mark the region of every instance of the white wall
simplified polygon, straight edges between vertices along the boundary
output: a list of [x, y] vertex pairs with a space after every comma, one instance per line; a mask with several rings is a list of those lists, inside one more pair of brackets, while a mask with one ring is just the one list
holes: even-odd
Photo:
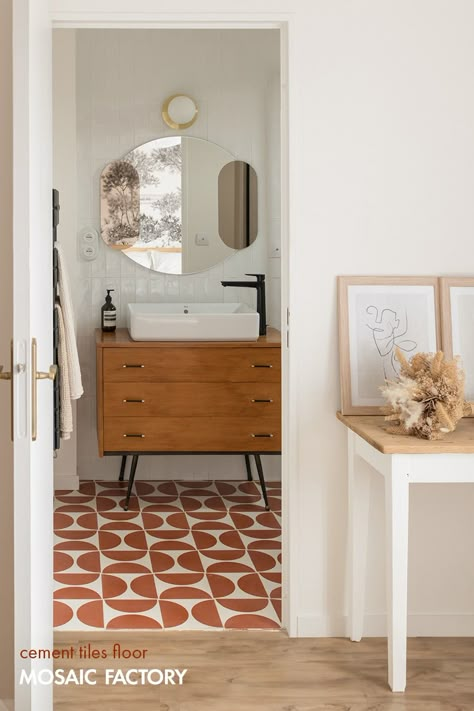
[[[100, 326], [100, 309], [105, 299], [106, 288], [114, 288], [113, 300], [119, 311], [118, 326], [126, 326], [126, 303], [138, 301], [243, 301], [255, 306], [255, 290], [221, 287], [221, 279], [242, 279], [246, 272], [268, 272], [268, 324], [280, 326], [280, 286], [279, 271], [268, 258], [270, 245], [280, 244], [279, 223], [279, 182], [266, 179], [267, 167], [279, 163], [279, 34], [277, 30], [257, 31], [180, 30], [57, 30], [54, 57], [58, 90], [55, 97], [57, 128], [55, 146], [57, 174], [67, 187], [70, 170], [76, 159], [73, 139], [68, 150], [63, 138], [71, 133], [70, 115], [75, 96], [77, 151], [77, 233], [90, 226], [100, 230], [100, 174], [107, 163], [122, 156], [136, 146], [157, 137], [176, 134], [161, 119], [161, 105], [166, 97], [179, 91], [192, 95], [199, 107], [198, 120], [185, 134], [212, 141], [255, 168], [260, 184], [259, 237], [252, 246], [213, 268], [190, 276], [163, 275], [145, 269], [115, 250], [107, 249], [100, 238], [99, 258], [91, 264], [82, 260], [76, 247], [76, 231], [61, 224], [60, 239], [67, 249], [76, 296], [78, 339], [85, 394], [77, 406], [77, 472], [81, 478], [104, 479], [117, 477], [118, 457], [100, 459], [97, 454], [95, 379], [95, 328]], [[139, 467], [139, 478], [241, 478], [245, 476], [243, 456], [142, 457]], [[277, 478], [281, 475], [279, 457], [265, 457], [266, 478]], [[267, 209], [268, 183], [276, 194], [272, 197], [271, 210]], [[76, 44], [75, 69], [71, 61], [71, 48]], [[270, 150], [272, 154], [269, 165], [266, 156]]]
[[[473, 272], [474, 216], [472, 197], [474, 193], [474, 84], [472, 80], [474, 4], [460, 0], [368, 0], [357, 2], [333, 1], [296, 4], [306, 8], [305, 17], [298, 15], [297, 37], [293, 39], [298, 76], [289, 81], [294, 91], [303, 90], [296, 98], [291, 127], [297, 158], [291, 241], [291, 355], [299, 376], [294, 395], [297, 400], [298, 424], [300, 556], [307, 563], [299, 589], [299, 630], [303, 633], [343, 633], [346, 523], [346, 453], [344, 428], [333, 416], [339, 404], [337, 339], [336, 274], [464, 274]], [[411, 531], [409, 612], [411, 633], [433, 634], [459, 631], [459, 614], [464, 633], [474, 634], [474, 569], [471, 563], [474, 534], [474, 487], [423, 486], [413, 492], [410, 516]], [[384, 631], [383, 620], [374, 617], [385, 609], [383, 575], [383, 495], [376, 484], [372, 503], [367, 610], [374, 633]]]
[[281, 99], [280, 76], [276, 76], [268, 83], [265, 99], [265, 115], [273, 118], [265, 124], [265, 138], [266, 184], [258, 186], [259, 196], [265, 191], [266, 201], [268, 252], [269, 257], [267, 278], [268, 310], [268, 321], [275, 324], [281, 323], [281, 199], [281, 150], [275, 150], [275, 146], [281, 143], [281, 131], [280, 120], [274, 120], [279, 116], [281, 109]]
[[[267, 11], [287, 13], [292, 23], [290, 62], [291, 210], [290, 220], [291, 396], [297, 438], [290, 484], [292, 496], [292, 588], [296, 597], [298, 634], [343, 634], [344, 590], [346, 519], [346, 484], [345, 431], [334, 415], [339, 403], [337, 339], [336, 281], [337, 274], [466, 274], [474, 271], [471, 259], [474, 230], [474, 84], [472, 80], [474, 3], [463, 0], [207, 0], [206, 12], [240, 12], [246, 19]], [[411, 511], [410, 582], [409, 608], [411, 633], [457, 633], [461, 618], [464, 633], [474, 634], [474, 585], [472, 559], [474, 491], [471, 486], [423, 486], [413, 492]], [[383, 611], [382, 491], [376, 485], [372, 505], [369, 591], [366, 609], [375, 632], [383, 633], [383, 621], [373, 616]], [[64, 11], [157, 11], [156, 0], [151, 0], [98, 0], [53, 0], [56, 16], [65, 19]], [[201, 0], [162, 0], [160, 12], [190, 11], [199, 16]]]
[[[77, 230], [77, 173], [76, 150], [76, 100], [75, 65], [76, 57], [75, 32], [59, 30], [53, 34], [53, 133], [54, 137], [53, 184], [60, 194], [60, 208], [58, 236], [68, 265], [76, 265], [76, 246], [75, 237]], [[77, 405], [73, 401], [73, 415], [75, 428], [69, 440], [63, 440], [54, 463], [55, 485], [56, 489], [76, 488], [78, 484], [77, 467]], [[72, 298], [77, 303], [78, 289], [72, 288]], [[71, 274], [75, 286], [77, 275], [75, 269]]]

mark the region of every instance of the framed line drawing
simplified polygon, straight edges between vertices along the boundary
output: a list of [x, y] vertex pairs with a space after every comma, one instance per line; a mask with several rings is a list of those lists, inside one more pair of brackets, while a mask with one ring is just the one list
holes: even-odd
[[471, 416], [474, 415], [474, 285], [474, 277], [440, 277], [441, 301], [442, 339], [443, 349], [447, 358], [460, 357], [465, 374], [465, 398], [471, 405]]
[[407, 358], [419, 351], [434, 352], [440, 348], [441, 339], [439, 309], [439, 281], [437, 277], [403, 277], [339, 276], [338, 281], [339, 315], [339, 333], [341, 404], [342, 414], [355, 415], [382, 414], [381, 407], [386, 404], [379, 390], [386, 380], [396, 379], [399, 373], [399, 365], [395, 357], [396, 347], [400, 348]]

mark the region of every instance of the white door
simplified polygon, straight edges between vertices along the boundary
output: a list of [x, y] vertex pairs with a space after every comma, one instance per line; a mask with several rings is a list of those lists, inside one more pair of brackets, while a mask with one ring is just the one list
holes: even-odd
[[[19, 685], [21, 669], [29, 669], [30, 662], [19, 657], [20, 649], [52, 648], [52, 579], [53, 435], [52, 381], [48, 379], [37, 380], [33, 371], [32, 342], [36, 338], [38, 370], [47, 372], [52, 361], [52, 166], [51, 31], [48, 0], [12, 0], [13, 18], [13, 296], [14, 484], [15, 634], [16, 693], [15, 708], [19, 711], [49, 711], [52, 707], [52, 685]], [[31, 669], [45, 669], [45, 662], [31, 662]], [[35, 407], [33, 392], [37, 385], [37, 402]]]

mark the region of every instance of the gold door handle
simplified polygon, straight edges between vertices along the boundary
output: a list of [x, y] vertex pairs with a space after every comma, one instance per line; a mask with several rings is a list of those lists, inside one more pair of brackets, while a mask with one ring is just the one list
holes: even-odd
[[11, 380], [12, 378], [12, 373], [10, 372], [3, 372], [3, 365], [0, 365], [0, 379], [3, 380]]
[[0, 380], [10, 380], [10, 431], [11, 441], [15, 440], [14, 439], [14, 392], [13, 369], [13, 339], [10, 344], [10, 366], [11, 370], [8, 372], [3, 372], [4, 365], [0, 365]]
[[37, 340], [33, 337], [31, 348], [31, 361], [32, 383], [32, 400], [31, 404], [32, 412], [32, 441], [37, 441], [37, 380], [50, 380], [54, 381], [58, 369], [56, 365], [51, 365], [47, 372], [37, 371]]
[[36, 378], [37, 380], [48, 379], [55, 381], [54, 380], [57, 374], [58, 369], [56, 365], [51, 365], [48, 372], [43, 372], [37, 371], [36, 374]]

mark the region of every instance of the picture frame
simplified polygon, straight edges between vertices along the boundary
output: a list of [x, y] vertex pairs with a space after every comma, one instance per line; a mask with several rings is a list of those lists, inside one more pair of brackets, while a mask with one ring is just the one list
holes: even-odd
[[440, 350], [441, 344], [439, 277], [389, 276], [339, 276], [338, 281], [340, 378], [341, 388], [341, 412], [346, 415], [381, 415], [385, 401], [380, 391], [386, 380], [398, 377], [399, 367], [394, 355], [397, 346], [409, 357], [411, 353], [422, 351], [431, 352]]
[[442, 339], [444, 354], [449, 359], [459, 355], [465, 374], [465, 399], [471, 406], [471, 412], [468, 417], [474, 416], [474, 277], [440, 277]]

